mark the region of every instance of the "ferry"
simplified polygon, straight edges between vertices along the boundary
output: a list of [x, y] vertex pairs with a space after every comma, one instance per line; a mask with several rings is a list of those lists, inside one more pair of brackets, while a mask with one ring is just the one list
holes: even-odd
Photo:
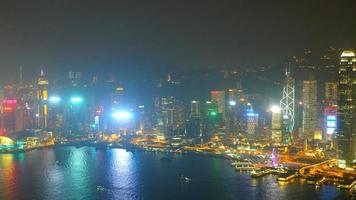
[[286, 182], [291, 180], [295, 178], [296, 178], [296, 174], [295, 173], [287, 172], [289, 173], [280, 174], [277, 178], [278, 181]]
[[267, 168], [265, 169], [259, 169], [251, 171], [251, 177], [255, 178], [270, 174], [274, 171], [272, 170]]
[[239, 161], [241, 162], [236, 162], [234, 163], [235, 169], [235, 170], [240, 171], [251, 171], [255, 169], [253, 164], [251, 162], [245, 161]]
[[337, 185], [338, 188], [345, 189], [349, 189], [353, 188], [356, 184], [356, 180], [354, 181], [350, 182], [352, 181], [345, 181]]
[[317, 185], [323, 181], [324, 181], [324, 178], [323, 178], [319, 176], [309, 176], [311, 177], [307, 177], [306, 182], [307, 184], [312, 185]]

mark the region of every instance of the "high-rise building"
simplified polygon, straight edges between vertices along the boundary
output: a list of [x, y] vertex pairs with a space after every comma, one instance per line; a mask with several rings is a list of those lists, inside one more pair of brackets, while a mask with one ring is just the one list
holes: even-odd
[[45, 71], [41, 70], [40, 77], [38, 78], [37, 85], [37, 89], [36, 96], [37, 96], [36, 100], [37, 104], [36, 109], [37, 110], [36, 115], [36, 120], [37, 128], [47, 128], [48, 124], [48, 104], [47, 106], [48, 94], [47, 88], [48, 86], [48, 81], [45, 77], [44, 72]]
[[200, 115], [200, 102], [196, 100], [192, 100], [190, 104], [190, 117], [199, 117]]
[[205, 109], [205, 115], [203, 121], [203, 129], [204, 137], [209, 136], [210, 136], [216, 132], [221, 126], [222, 122], [222, 118], [221, 113], [218, 113], [217, 104], [216, 102], [208, 101], [206, 101], [204, 105]]
[[225, 91], [211, 91], [211, 101], [216, 103], [217, 105], [217, 111], [222, 114], [223, 118], [225, 118], [225, 103], [226, 105], [225, 98]]
[[292, 137], [292, 133], [294, 129], [295, 107], [295, 82], [294, 78], [291, 77], [290, 72], [287, 68], [286, 70], [285, 77], [285, 81], [282, 94], [282, 98], [280, 102], [281, 113], [282, 117], [282, 137], [283, 143], [287, 144], [291, 143]]
[[249, 137], [255, 137], [257, 132], [258, 126], [259, 116], [257, 112], [256, 114], [252, 108], [249, 108], [247, 111], [246, 115], [247, 123], [247, 130], [246, 130], [248, 138]]
[[2, 103], [2, 127], [5, 131], [8, 135], [9, 134], [14, 131], [15, 131], [16, 127], [16, 117], [17, 105], [17, 101], [18, 100], [14, 99], [5, 98]]
[[312, 139], [318, 123], [317, 104], [317, 81], [315, 80], [304, 80], [303, 83], [302, 93], [303, 111], [303, 118], [302, 122], [303, 136], [304, 139]]
[[272, 115], [271, 122], [272, 141], [278, 143], [280, 143], [282, 141], [281, 124], [281, 111], [279, 106], [272, 106], [270, 110], [271, 110]]
[[356, 92], [356, 57], [354, 52], [349, 50], [344, 50], [340, 56], [339, 77], [338, 105], [337, 118], [337, 135], [338, 149], [342, 152], [339, 158], [343, 160], [346, 160], [346, 164], [349, 165], [356, 157]]
[[155, 126], [156, 128], [162, 136], [171, 136], [178, 130], [180, 130], [184, 129], [185, 123], [185, 118], [184, 107], [182, 103], [178, 100], [172, 96], [167, 96], [169, 97], [156, 97], [154, 101], [155, 117]]
[[326, 141], [331, 141], [332, 139], [332, 137], [335, 131], [337, 122], [336, 123], [337, 115], [337, 107], [335, 106], [328, 106], [324, 108], [323, 117], [323, 136]]
[[338, 96], [338, 86], [336, 82], [325, 82], [324, 85], [324, 96], [325, 104], [328, 106], [336, 105], [337, 104]]
[[239, 128], [238, 113], [238, 106], [241, 106], [239, 102], [239, 94], [237, 89], [228, 89], [227, 94], [228, 94], [226, 116], [226, 127], [228, 132], [233, 134], [237, 133]]

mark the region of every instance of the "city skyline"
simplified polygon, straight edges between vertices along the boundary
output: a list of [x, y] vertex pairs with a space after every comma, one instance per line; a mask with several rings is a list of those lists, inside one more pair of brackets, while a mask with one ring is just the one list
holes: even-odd
[[[233, 3], [225, 1], [207, 1], [203, 4], [196, 2], [167, 4], [161, 1], [147, 2], [129, 1], [120, 1], [100, 3], [81, 1], [72, 2], [68, 1], [57, 1], [50, 3], [42, 1], [30, 4], [18, 4], [18, 2], [5, 2], [2, 7], [1, 18], [4, 32], [0, 33], [1, 51], [0, 68], [14, 74], [19, 66], [23, 66], [24, 73], [35, 76], [34, 71], [42, 66], [46, 67], [55, 74], [70, 70], [89, 71], [95, 71], [99, 67], [104, 70], [148, 69], [157, 70], [170, 68], [174, 69], [195, 68], [217, 68], [234, 67], [247, 68], [265, 66], [283, 66], [286, 60], [292, 56], [307, 49], [319, 49], [331, 46], [349, 48], [355, 46], [352, 39], [356, 32], [353, 20], [354, 14], [351, 9], [354, 1], [344, 1], [348, 6], [331, 1], [323, 2], [323, 6], [313, 2], [303, 1], [296, 3], [285, 2], [280, 4], [263, 2], [249, 2], [237, 1]], [[1, 80], [12, 81], [6, 76], [2, 76]], [[166, 16], [161, 19], [160, 15]]]
[[0, 14], [0, 183], [0, 199], [83, 199], [87, 200], [102, 199], [282, 199], [356, 199], [356, 2], [351, 0], [312, 2], [304, 0], [293, 2], [228, 0], [214, 1], [167, 1], [163, 0], [141, 1], [135, 0], [97, 1], [41, 0], [33, 2], [18, 0], [1, 3]]

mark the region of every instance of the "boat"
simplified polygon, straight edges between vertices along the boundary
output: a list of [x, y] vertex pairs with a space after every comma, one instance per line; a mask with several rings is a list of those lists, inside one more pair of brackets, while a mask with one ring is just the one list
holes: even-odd
[[102, 186], [97, 186], [97, 191], [100, 191], [101, 192], [105, 190], [106, 189]]
[[277, 181], [286, 182], [291, 180], [295, 178], [296, 176], [296, 174], [294, 173], [289, 172], [287, 173], [286, 173], [278, 175], [277, 180]]
[[251, 173], [251, 177], [255, 178], [270, 174], [273, 172], [273, 171], [267, 168], [268, 169], [262, 169], [252, 170]]
[[255, 169], [253, 164], [251, 162], [247, 161], [237, 161], [239, 162], [234, 162], [233, 165], [235, 168], [235, 170], [240, 171], [251, 171]]
[[191, 180], [191, 179], [182, 175], [181, 174], [180, 179], [181, 184], [185, 183], [189, 183]]

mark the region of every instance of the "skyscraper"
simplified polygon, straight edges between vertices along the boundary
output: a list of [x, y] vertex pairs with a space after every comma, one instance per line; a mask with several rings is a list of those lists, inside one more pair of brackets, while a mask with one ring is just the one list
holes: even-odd
[[199, 117], [200, 115], [200, 102], [196, 100], [192, 100], [190, 106], [190, 117]]
[[37, 98], [36, 100], [37, 104], [36, 109], [37, 109], [36, 116], [36, 120], [37, 128], [47, 128], [48, 124], [48, 107], [47, 103], [48, 97], [48, 93], [47, 88], [48, 84], [48, 80], [45, 77], [44, 72], [41, 68], [40, 76], [38, 79], [37, 86], [37, 90], [36, 94]]
[[346, 50], [342, 52], [340, 57], [339, 76], [339, 92], [338, 90], [339, 97], [338, 101], [337, 122], [337, 136], [338, 148], [341, 152], [340, 159], [346, 160], [346, 164], [349, 165], [356, 157], [356, 92], [356, 57], [353, 51]]
[[328, 106], [336, 105], [337, 104], [338, 96], [338, 86], [336, 82], [325, 82], [324, 85], [324, 92], [325, 104]]
[[258, 126], [258, 120], [259, 116], [257, 112], [256, 114], [252, 108], [249, 108], [247, 111], [246, 115], [247, 127], [246, 132], [248, 137], [255, 137], [257, 132]]
[[288, 144], [291, 142], [291, 136], [294, 129], [295, 101], [295, 82], [294, 78], [291, 77], [290, 72], [287, 68], [286, 70], [285, 75], [285, 81], [282, 93], [282, 98], [280, 102], [281, 113], [282, 117], [282, 137], [283, 143]]
[[304, 80], [303, 83], [302, 93], [303, 111], [303, 119], [302, 123], [303, 133], [303, 138], [306, 139], [312, 139], [318, 123], [317, 106], [317, 81], [315, 80]]
[[272, 106], [270, 110], [271, 110], [272, 116], [271, 123], [272, 141], [278, 143], [280, 143], [282, 139], [281, 130], [281, 111], [279, 106]]
[[222, 114], [222, 115], [225, 120], [225, 91], [211, 91], [211, 101], [216, 103], [217, 105], [217, 111]]
[[156, 122], [155, 125], [160, 134], [164, 136], [172, 136], [176, 130], [180, 130], [184, 128], [185, 122], [185, 118], [184, 107], [182, 103], [178, 100], [172, 96], [169, 96], [165, 97], [156, 97], [154, 101], [155, 117]]

